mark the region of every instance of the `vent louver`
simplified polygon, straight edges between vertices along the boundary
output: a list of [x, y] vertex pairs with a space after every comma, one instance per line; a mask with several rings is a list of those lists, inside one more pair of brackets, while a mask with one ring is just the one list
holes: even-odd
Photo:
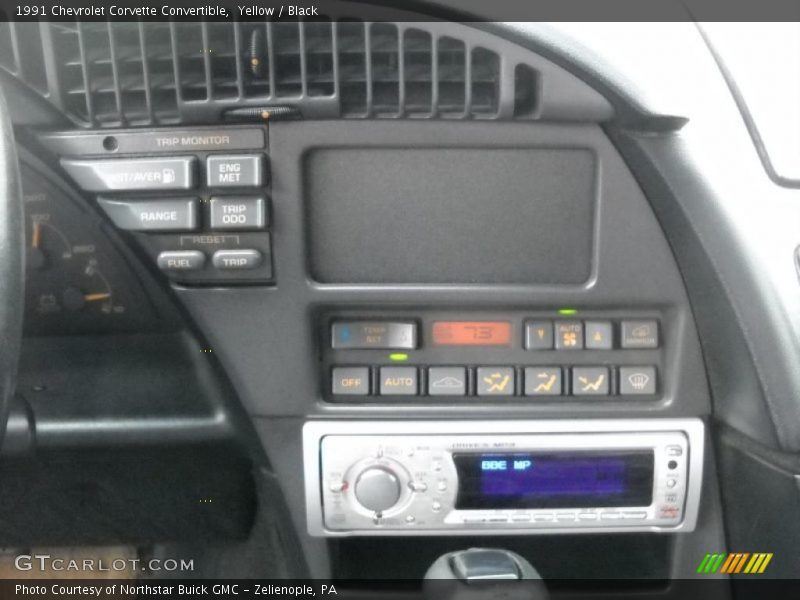
[[349, 20], [330, 22], [262, 22], [84, 23], [0, 24], [8, 30], [0, 32], [0, 66], [38, 91], [81, 126], [108, 127], [217, 122], [225, 109], [270, 106], [294, 106], [305, 118], [516, 119], [540, 119], [543, 79], [538, 57], [495, 36], [453, 23], [371, 23]]

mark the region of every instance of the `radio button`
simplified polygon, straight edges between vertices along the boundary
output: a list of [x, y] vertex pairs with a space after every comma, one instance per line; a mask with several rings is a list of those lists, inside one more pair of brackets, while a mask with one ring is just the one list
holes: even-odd
[[568, 522], [575, 521], [576, 517], [576, 513], [560, 513], [555, 515], [556, 521], [561, 522]]
[[578, 519], [584, 521], [590, 521], [597, 520], [598, 518], [598, 514], [596, 513], [581, 513], [578, 515]]
[[446, 480], [441, 480], [437, 482], [437, 488], [436, 488], [438, 492], [444, 492], [448, 489], [448, 485]]
[[671, 445], [666, 447], [667, 456], [682, 456], [683, 452], [683, 448], [678, 445]]
[[422, 493], [426, 492], [428, 488], [427, 484], [425, 482], [415, 481], [411, 481], [408, 485], [413, 492]]
[[407, 515], [405, 518], [406, 523], [411, 524], [413, 524], [416, 520], [416, 518], [412, 515]]
[[647, 518], [647, 513], [644, 511], [636, 511], [634, 512], [626, 512], [622, 514], [624, 520], [638, 520]]
[[605, 512], [601, 514], [601, 520], [620, 520], [622, 517], [621, 513], [615, 512]]
[[504, 516], [491, 516], [486, 519], [486, 522], [493, 523], [507, 523], [508, 521], [508, 517]]
[[367, 509], [379, 513], [394, 506], [400, 498], [401, 490], [398, 478], [394, 473], [383, 467], [369, 467], [359, 475], [355, 485], [355, 496], [359, 503]]
[[477, 370], [477, 392], [479, 396], [510, 396], [514, 394], [515, 390], [515, 372], [513, 368], [509, 367], [479, 367]]
[[553, 521], [555, 518], [553, 514], [549, 513], [544, 513], [540, 514], [535, 514], [532, 519], [537, 522], [546, 522]]
[[482, 517], [464, 517], [463, 519], [463, 523], [468, 524], [475, 524], [484, 523], [485, 519]]
[[532, 519], [530, 515], [513, 515], [511, 518], [512, 522], [530, 522]]
[[677, 486], [677, 480], [675, 479], [667, 479], [666, 483], [666, 487], [670, 489], [671, 489]]
[[442, 505], [439, 501], [435, 501], [431, 503], [431, 508], [433, 512], [440, 512], [442, 509]]
[[331, 492], [336, 493], [343, 492], [347, 485], [345, 481], [338, 481], [330, 483], [329, 488]]

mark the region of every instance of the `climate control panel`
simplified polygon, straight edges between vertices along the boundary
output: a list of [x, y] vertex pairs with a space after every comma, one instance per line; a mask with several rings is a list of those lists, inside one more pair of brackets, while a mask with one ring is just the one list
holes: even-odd
[[489, 313], [422, 311], [418, 313], [393, 316], [334, 314], [325, 317], [321, 323], [324, 388], [329, 402], [423, 402], [492, 401], [521, 402], [630, 400], [653, 401], [663, 396], [665, 375], [665, 318], [658, 312], [566, 309], [547, 311], [533, 309]]

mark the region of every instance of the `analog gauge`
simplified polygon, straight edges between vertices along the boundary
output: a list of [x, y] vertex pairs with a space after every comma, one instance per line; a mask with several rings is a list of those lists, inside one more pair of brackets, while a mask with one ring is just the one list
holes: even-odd
[[133, 328], [144, 317], [148, 317], [150, 308], [146, 299], [142, 299], [140, 286], [106, 235], [97, 216], [79, 206], [63, 192], [31, 168], [23, 165], [23, 183], [27, 253], [26, 260], [26, 330], [30, 333], [90, 333]]

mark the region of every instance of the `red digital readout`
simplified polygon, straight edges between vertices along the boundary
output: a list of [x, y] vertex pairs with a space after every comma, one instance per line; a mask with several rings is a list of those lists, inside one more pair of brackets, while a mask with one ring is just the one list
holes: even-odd
[[493, 321], [438, 321], [433, 323], [432, 336], [433, 344], [437, 346], [511, 346], [511, 322]]

